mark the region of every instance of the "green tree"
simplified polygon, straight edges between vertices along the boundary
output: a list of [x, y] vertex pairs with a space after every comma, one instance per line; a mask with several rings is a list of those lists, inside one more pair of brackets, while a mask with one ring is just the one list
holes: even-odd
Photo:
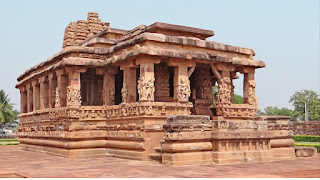
[[234, 95], [234, 104], [243, 104], [243, 97], [241, 95], [235, 94]]
[[289, 116], [291, 117], [291, 121], [297, 121], [297, 113], [294, 111], [290, 109], [286, 108], [281, 108], [281, 109], [276, 106], [269, 106], [264, 109], [264, 112], [260, 110], [258, 110], [257, 115], [264, 115], [275, 116], [280, 115], [285, 116]]
[[292, 97], [291, 95], [290, 100], [289, 102], [293, 104], [296, 114], [297, 118], [301, 120], [305, 120], [305, 104], [306, 104], [308, 112], [309, 120], [313, 121], [316, 120], [320, 120], [320, 100], [319, 96], [315, 91], [309, 90], [303, 90], [296, 92]]
[[8, 94], [7, 94], [2, 90], [0, 90], [0, 125], [3, 133], [3, 129], [4, 125], [12, 123], [14, 123], [14, 119], [15, 121], [19, 112], [12, 109], [14, 104], [10, 103], [10, 98], [8, 98]]

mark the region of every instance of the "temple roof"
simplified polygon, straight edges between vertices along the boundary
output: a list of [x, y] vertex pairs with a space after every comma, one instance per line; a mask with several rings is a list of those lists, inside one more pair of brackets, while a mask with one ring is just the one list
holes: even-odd
[[[46, 69], [53, 63], [60, 61], [59, 65], [70, 63], [65, 56], [71, 53], [87, 53], [102, 56], [99, 58], [93, 58], [96, 62], [90, 62], [98, 66], [102, 66], [119, 61], [141, 54], [173, 58], [190, 59], [230, 63], [236, 65], [254, 66], [256, 68], [265, 67], [265, 62], [253, 60], [255, 53], [252, 49], [238, 47], [212, 41], [205, 41], [206, 38], [214, 35], [214, 31], [202, 29], [165, 23], [157, 22], [149, 26], [141, 25], [129, 31], [109, 27], [109, 23], [103, 22], [101, 23], [100, 19], [94, 21], [89, 18], [89, 14], [95, 18], [99, 15], [92, 13], [88, 13], [88, 21], [81, 20], [76, 23], [71, 23], [67, 26], [64, 38], [64, 48], [59, 52], [51, 57], [47, 60], [32, 67], [27, 70], [16, 79], [19, 81], [18, 85]], [[157, 43], [165, 43], [174, 46], [181, 45], [177, 48], [169, 48], [165, 46], [151, 45], [142, 45], [140, 44], [147, 41]], [[94, 29], [90, 23], [94, 22], [101, 29]], [[230, 56], [223, 55], [223, 52], [229, 53]], [[192, 47], [192, 49], [179, 47]], [[88, 30], [85, 33], [86, 25]], [[34, 75], [29, 74], [34, 71]], [[100, 44], [98, 47], [94, 44]], [[82, 59], [81, 62], [86, 61]], [[78, 58], [79, 62], [81, 58]]]

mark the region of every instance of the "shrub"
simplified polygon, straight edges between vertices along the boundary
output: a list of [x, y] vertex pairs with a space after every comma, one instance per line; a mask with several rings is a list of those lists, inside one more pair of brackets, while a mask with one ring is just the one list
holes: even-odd
[[295, 135], [291, 138], [295, 141], [299, 141], [312, 142], [320, 142], [320, 136], [312, 135]]
[[17, 142], [19, 140], [17, 139], [0, 139], [0, 142]]
[[294, 144], [294, 146], [302, 146], [315, 147], [317, 149], [317, 153], [320, 153], [320, 145], [316, 145], [306, 144]]
[[6, 146], [4, 145], [18, 145], [19, 143], [17, 141], [16, 143], [12, 143], [0, 144], [0, 146], [2, 145]]

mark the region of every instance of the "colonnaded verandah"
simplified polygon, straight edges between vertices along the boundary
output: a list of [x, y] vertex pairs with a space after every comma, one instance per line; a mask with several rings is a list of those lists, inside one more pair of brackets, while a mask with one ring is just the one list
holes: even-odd
[[[162, 164], [174, 165], [218, 163], [232, 163], [256, 161], [266, 161], [296, 158], [291, 132], [288, 127], [289, 117], [255, 117], [258, 105], [256, 93], [255, 70], [266, 66], [264, 62], [253, 59], [255, 52], [250, 49], [205, 40], [214, 35], [214, 31], [157, 22], [149, 26], [141, 25], [129, 31], [110, 27], [110, 23], [101, 21], [97, 13], [89, 11], [87, 19], [69, 23], [65, 30], [62, 50], [45, 61], [29, 69], [19, 76], [16, 88], [20, 89], [21, 97], [21, 110], [18, 134], [20, 143], [19, 147], [23, 149], [44, 152], [69, 157], [97, 157], [112, 156], [146, 161], [157, 160]], [[234, 90], [233, 81], [238, 79], [239, 75], [243, 75], [243, 104], [234, 104]], [[217, 103], [213, 106], [212, 86], [218, 85]]]

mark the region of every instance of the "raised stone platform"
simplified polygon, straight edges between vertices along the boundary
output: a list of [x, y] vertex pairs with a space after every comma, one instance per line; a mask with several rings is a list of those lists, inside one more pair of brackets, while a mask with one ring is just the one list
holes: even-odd
[[175, 166], [165, 166], [157, 163], [141, 161], [122, 159], [110, 157], [98, 158], [68, 158], [40, 153], [29, 151], [19, 150], [17, 146], [0, 146], [1, 157], [0, 160], [0, 178], [9, 177], [45, 178], [320, 178], [320, 169], [319, 165], [320, 159], [320, 155], [318, 152], [317, 157], [311, 158], [278, 161], [272, 162], [238, 164], [224, 165], [213, 165], [215, 164], [205, 165]]

